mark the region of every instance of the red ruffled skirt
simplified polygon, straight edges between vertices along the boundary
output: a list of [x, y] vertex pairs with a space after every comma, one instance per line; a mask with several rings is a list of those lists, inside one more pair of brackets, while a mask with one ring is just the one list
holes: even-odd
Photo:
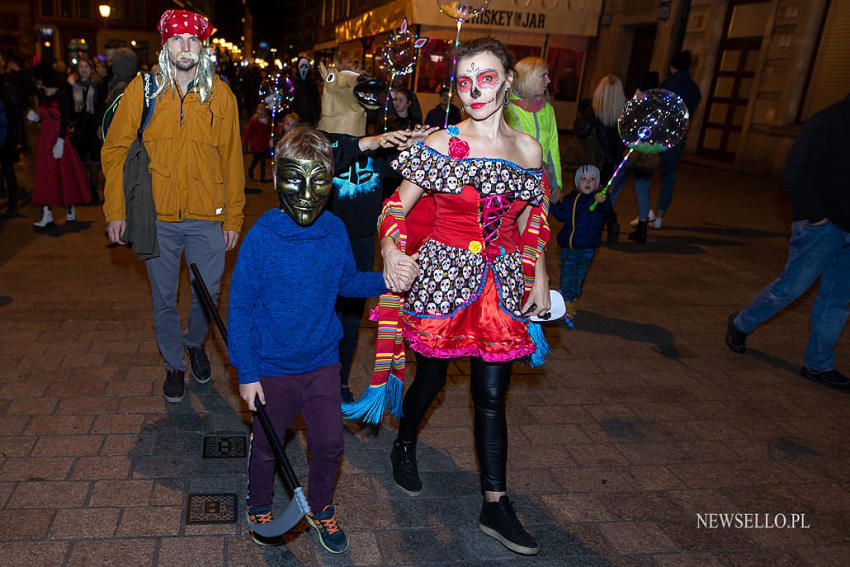
[[483, 277], [483, 286], [478, 297], [466, 307], [450, 316], [439, 316], [417, 315], [403, 310], [401, 323], [404, 336], [413, 350], [423, 355], [434, 358], [452, 358], [466, 356], [475, 356], [489, 362], [511, 361], [533, 353], [537, 349], [528, 332], [527, 319], [521, 320], [505, 311], [501, 306], [499, 290], [495, 282], [492, 265], [488, 265]]

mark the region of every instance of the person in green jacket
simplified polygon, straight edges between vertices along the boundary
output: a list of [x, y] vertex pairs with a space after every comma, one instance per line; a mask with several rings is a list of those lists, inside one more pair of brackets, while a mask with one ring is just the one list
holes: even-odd
[[557, 124], [553, 107], [547, 100], [547, 90], [551, 80], [549, 76], [547, 63], [541, 57], [526, 57], [515, 64], [516, 77], [511, 88], [510, 103], [504, 114], [507, 123], [516, 130], [534, 136], [543, 147], [543, 163], [552, 202], [560, 201], [562, 180]]

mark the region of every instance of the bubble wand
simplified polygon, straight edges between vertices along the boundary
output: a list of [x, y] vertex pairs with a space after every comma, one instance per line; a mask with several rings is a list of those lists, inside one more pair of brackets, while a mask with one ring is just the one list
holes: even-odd
[[[613, 182], [617, 177], [622, 168], [636, 148], [637, 144], [630, 147], [620, 162], [605, 186], [599, 194], [602, 198], [606, 196]], [[595, 200], [590, 207], [589, 211], [594, 211], [599, 202]], [[647, 132], [645, 136], [640, 137], [641, 140], [645, 139], [649, 137], [649, 132]], [[640, 132], [638, 135], [641, 136]]]
[[416, 57], [416, 51], [427, 43], [428, 38], [419, 38], [408, 30], [407, 18], [403, 18], [399, 31], [391, 34], [382, 47], [381, 52], [382, 58], [390, 73], [390, 79], [385, 100], [384, 113], [384, 132], [387, 132], [390, 96], [396, 77], [408, 74], [413, 70]]
[[[628, 150], [599, 195], [605, 196], [633, 152], [646, 153], [660, 153], [681, 143], [689, 127], [689, 116], [687, 108], [681, 97], [670, 91], [662, 89], [650, 89], [643, 92], [641, 97], [636, 96], [627, 101], [618, 119], [618, 130], [623, 143], [627, 146]], [[595, 201], [588, 207], [593, 212], [599, 202]]]
[[446, 111], [443, 128], [448, 128], [449, 113], [451, 105], [453, 87], [456, 79], [456, 65], [457, 61], [456, 52], [459, 45], [459, 38], [462, 26], [465, 21], [479, 15], [485, 11], [489, 5], [491, 0], [437, 0], [437, 2], [440, 12], [456, 20], [457, 26], [457, 30], [452, 52], [452, 60], [451, 71], [449, 82], [448, 102], [446, 107]]

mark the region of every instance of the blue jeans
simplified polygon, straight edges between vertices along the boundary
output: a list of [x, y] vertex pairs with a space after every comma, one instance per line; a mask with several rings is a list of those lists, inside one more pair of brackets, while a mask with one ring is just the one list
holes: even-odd
[[811, 225], [807, 220], [793, 221], [787, 263], [781, 275], [756, 295], [734, 320], [735, 327], [745, 333], [752, 333], [758, 325], [770, 318], [804, 293], [820, 275], [821, 280], [816, 301], [811, 316], [811, 331], [804, 359], [805, 367], [815, 371], [826, 371], [834, 369], [834, 349], [846, 323], [850, 301], [850, 234], [828, 221], [821, 225]]
[[560, 258], [562, 263], [560, 281], [560, 290], [566, 301], [574, 301], [582, 295], [582, 287], [592, 261], [595, 255], [596, 248], [580, 249], [576, 249], [563, 248], [560, 253]]
[[[640, 177], [636, 175], [634, 177], [635, 189], [638, 206], [638, 216], [639, 220], [648, 220], [650, 205], [650, 198], [649, 194], [651, 181], [651, 177]], [[616, 178], [612, 183], [609, 193], [609, 201], [613, 209], [621, 192], [627, 181], [629, 174], [632, 170], [631, 162], [627, 161], [623, 166]]]
[[661, 216], [668, 210], [672, 200], [675, 184], [676, 172], [686, 144], [684, 138], [679, 144], [668, 150], [660, 154], [660, 166], [661, 190], [656, 208], [656, 212]]

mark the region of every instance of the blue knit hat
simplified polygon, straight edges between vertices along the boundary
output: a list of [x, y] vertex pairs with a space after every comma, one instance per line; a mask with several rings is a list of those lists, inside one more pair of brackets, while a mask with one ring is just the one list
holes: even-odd
[[584, 173], [589, 173], [596, 179], [596, 183], [599, 184], [600, 182], [600, 171], [596, 166], [588, 164], [580, 166], [576, 171], [574, 179], [574, 183], [576, 188], [578, 188], [580, 179]]

